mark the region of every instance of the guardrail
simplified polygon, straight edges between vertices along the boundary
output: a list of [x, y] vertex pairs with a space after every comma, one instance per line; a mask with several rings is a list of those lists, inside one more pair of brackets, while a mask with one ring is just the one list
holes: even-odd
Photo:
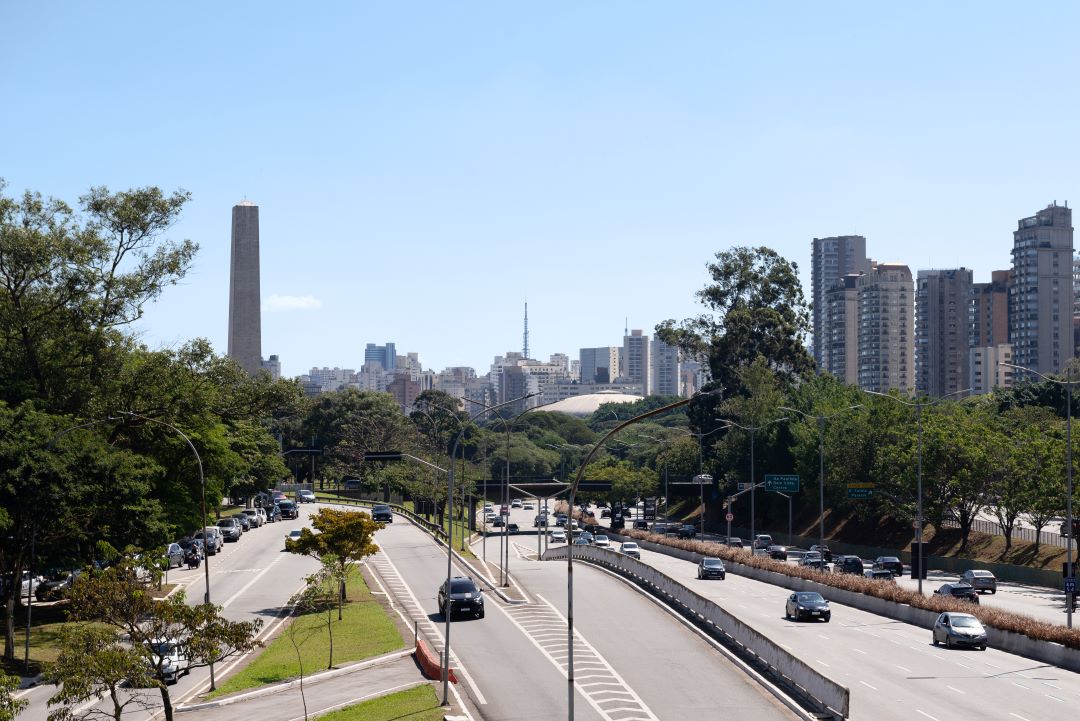
[[442, 526], [430, 521], [399, 504], [363, 499], [354, 499], [335, 495], [332, 502], [347, 505], [357, 505], [369, 508], [379, 505], [385, 505], [389, 507], [395, 512], [406, 517], [413, 523], [423, 528], [445, 544], [447, 540], [447, 532]]
[[822, 711], [836, 718], [847, 718], [849, 714], [849, 689], [822, 674], [740, 619], [711, 600], [699, 595], [651, 566], [612, 550], [583, 545], [551, 547], [542, 556], [543, 560], [565, 559], [571, 551], [575, 558], [607, 568], [629, 579], [654, 595], [659, 596], [685, 616], [727, 641], [768, 668], [771, 674]]

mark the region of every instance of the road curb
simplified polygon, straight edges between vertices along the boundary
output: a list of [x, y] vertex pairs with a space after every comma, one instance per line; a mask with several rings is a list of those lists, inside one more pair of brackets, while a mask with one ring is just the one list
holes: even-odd
[[[177, 712], [187, 712], [221, 707], [252, 698], [288, 690], [297, 687], [301, 682], [299, 678], [281, 683], [263, 687], [212, 701], [175, 707]], [[411, 647], [339, 668], [305, 677], [303, 682], [310, 684], [398, 660], [413, 654], [415, 650]]]

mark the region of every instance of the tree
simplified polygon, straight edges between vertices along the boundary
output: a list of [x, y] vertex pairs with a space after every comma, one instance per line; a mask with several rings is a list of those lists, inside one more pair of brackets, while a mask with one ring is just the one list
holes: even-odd
[[10, 676], [0, 670], [0, 721], [14, 721], [15, 717], [29, 704], [28, 700], [15, 697], [14, 692], [18, 690], [20, 685], [20, 679], [16, 676]]
[[[207, 666], [252, 649], [259, 643], [254, 639], [262, 624], [261, 620], [246, 622], [229, 621], [220, 615], [221, 608], [212, 604], [188, 605], [183, 591], [162, 600], [155, 600], [148, 591], [145, 574], [150, 573], [149, 583], [156, 583], [153, 569], [143, 569], [133, 555], [124, 555], [112, 566], [102, 571], [87, 571], [69, 590], [70, 620], [102, 623], [117, 629], [149, 666], [153, 684], [160, 692], [166, 721], [173, 720], [173, 707], [166, 678], [165, 657], [151, 653], [151, 645], [165, 641], [176, 643], [186, 658], [186, 670]], [[57, 681], [67, 684], [67, 679], [62, 677]]]
[[712, 379], [724, 388], [726, 395], [742, 394], [743, 386], [737, 372], [759, 357], [788, 385], [796, 379], [811, 376], [815, 366], [803, 343], [803, 338], [810, 330], [809, 315], [798, 278], [798, 268], [768, 247], [737, 247], [716, 254], [716, 260], [706, 265], [712, 282], [696, 294], [708, 312], [677, 324], [674, 320], [667, 320], [655, 326], [657, 337], [680, 348], [691, 357], [708, 363]]
[[[48, 706], [61, 705], [58, 709], [50, 711], [48, 721], [70, 721], [74, 719], [110, 718], [119, 721], [129, 707], [145, 711], [153, 709], [152, 700], [143, 689], [153, 684], [152, 668], [140, 650], [123, 641], [115, 631], [89, 625], [65, 625], [61, 631], [59, 657], [49, 668], [47, 676], [50, 683], [56, 685], [57, 690], [49, 699]], [[111, 703], [111, 710], [99, 709], [96, 703], [106, 695]], [[77, 711], [85, 702], [90, 702], [81, 711]]]
[[321, 558], [334, 556], [335, 576], [339, 583], [338, 619], [341, 620], [345, 591], [345, 581], [351, 572], [363, 559], [379, 550], [377, 545], [372, 542], [372, 535], [384, 525], [374, 521], [366, 512], [321, 508], [312, 518], [312, 526], [316, 532], [306, 527], [302, 529], [300, 538], [286, 542], [286, 549], [293, 553]]

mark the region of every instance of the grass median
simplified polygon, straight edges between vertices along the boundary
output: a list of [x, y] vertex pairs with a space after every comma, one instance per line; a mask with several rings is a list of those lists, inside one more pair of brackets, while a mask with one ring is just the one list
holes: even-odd
[[[327, 614], [324, 610], [300, 615], [292, 619], [275, 639], [268, 644], [251, 663], [222, 683], [208, 698], [213, 698], [264, 685], [299, 677], [302, 668], [305, 676], [327, 669], [329, 665], [331, 635], [327, 627]], [[360, 573], [357, 569], [350, 577], [346, 589], [347, 600], [344, 607], [342, 620], [338, 621], [336, 605], [330, 615], [332, 634], [334, 667], [384, 654], [405, 647], [406, 643], [394, 622], [369, 590]]]
[[428, 683], [416, 687], [350, 706], [319, 716], [319, 721], [440, 721], [444, 718], [445, 710], [439, 706], [439, 700], [433, 688]]

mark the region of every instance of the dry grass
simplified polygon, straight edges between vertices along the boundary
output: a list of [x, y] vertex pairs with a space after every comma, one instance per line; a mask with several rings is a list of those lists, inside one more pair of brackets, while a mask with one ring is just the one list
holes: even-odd
[[809, 580], [835, 588], [859, 593], [910, 606], [935, 612], [951, 611], [971, 613], [987, 626], [1000, 630], [1019, 633], [1036, 640], [1059, 643], [1071, 648], [1080, 649], [1080, 629], [1071, 629], [1022, 615], [979, 606], [958, 599], [921, 595], [917, 591], [907, 590], [890, 581], [874, 580], [849, 574], [838, 574], [797, 566], [762, 556], [756, 556], [746, 549], [738, 549], [711, 542], [677, 539], [637, 530], [627, 529], [623, 533], [628, 536], [656, 544], [677, 548], [784, 575]]

